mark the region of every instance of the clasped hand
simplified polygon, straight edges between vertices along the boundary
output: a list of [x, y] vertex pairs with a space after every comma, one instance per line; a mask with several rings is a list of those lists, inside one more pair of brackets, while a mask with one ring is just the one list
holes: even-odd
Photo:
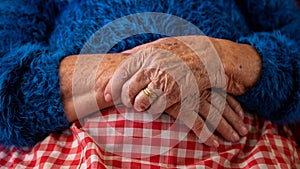
[[[139, 111], [146, 111], [153, 114], [160, 113], [164, 111], [168, 114], [183, 121], [206, 145], [211, 146], [218, 147], [219, 143], [219, 138], [214, 134], [214, 130], [221, 134], [226, 140], [234, 142], [237, 141], [248, 132], [243, 122], [243, 111], [239, 103], [230, 95], [226, 95], [226, 91], [232, 94], [241, 94], [245, 92], [247, 88], [251, 87], [255, 81], [249, 77], [243, 80], [243, 73], [234, 71], [235, 67], [228, 69], [230, 63], [237, 62], [239, 68], [248, 64], [238, 62], [243, 62], [248, 59], [237, 59], [234, 55], [222, 56], [218, 57], [218, 51], [220, 42], [203, 36], [185, 36], [174, 38], [165, 38], [146, 44], [137, 47], [124, 53], [131, 54], [118, 68], [106, 87], [104, 93], [106, 102], [113, 100], [117, 103], [122, 102], [125, 106], [132, 107]], [[224, 41], [230, 45], [237, 45], [232, 42]], [[253, 48], [245, 48], [246, 51]]]

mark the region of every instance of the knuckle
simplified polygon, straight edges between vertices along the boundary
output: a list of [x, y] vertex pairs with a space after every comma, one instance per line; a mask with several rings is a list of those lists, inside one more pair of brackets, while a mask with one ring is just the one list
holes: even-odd
[[142, 100], [140, 99], [136, 100], [136, 102], [134, 104], [135, 109], [138, 111], [143, 111], [147, 109], [148, 107], [144, 101], [143, 102], [143, 98]]
[[126, 93], [128, 94], [128, 98], [133, 99], [135, 98], [138, 91], [137, 92], [138, 88], [137, 90], [135, 83], [136, 85], [136, 82], [131, 82], [127, 85], [129, 86], [126, 88]]
[[[135, 96], [135, 94], [133, 90], [136, 90], [134, 88], [130, 88], [130, 86], [128, 91], [127, 91], [129, 99], [130, 98], [136, 97]], [[130, 91], [130, 89], [131, 89], [131, 90]]]
[[234, 107], [235, 110], [241, 110], [242, 108], [240, 104], [236, 104]]
[[129, 70], [127, 68], [123, 67], [122, 67], [119, 73], [120, 73], [120, 76], [118, 76], [122, 79], [127, 79], [129, 76]]

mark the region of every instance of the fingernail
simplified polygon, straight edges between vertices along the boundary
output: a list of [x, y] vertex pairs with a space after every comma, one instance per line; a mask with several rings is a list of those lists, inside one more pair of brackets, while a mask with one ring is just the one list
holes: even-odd
[[237, 133], [233, 133], [233, 140], [234, 142], [239, 140], [240, 138]]
[[112, 99], [112, 98], [111, 94], [107, 93], [105, 95], [105, 100], [106, 102], [110, 102]]
[[213, 141], [213, 146], [216, 148], [220, 147], [219, 146], [219, 145], [218, 141], [214, 140]]
[[245, 127], [241, 127], [240, 132], [243, 136], [247, 134], [248, 132], [247, 128]]

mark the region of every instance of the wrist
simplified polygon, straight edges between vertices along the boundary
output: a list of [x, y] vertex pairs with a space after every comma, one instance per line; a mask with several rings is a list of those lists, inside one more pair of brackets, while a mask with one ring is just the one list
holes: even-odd
[[61, 62], [59, 67], [60, 79], [60, 83], [61, 97], [63, 106], [67, 120], [70, 122], [74, 121], [90, 114], [97, 111], [97, 110], [106, 108], [112, 106], [114, 102], [106, 102], [103, 95], [105, 87], [109, 80], [112, 76], [114, 72], [121, 62], [126, 58], [127, 54], [89, 54], [84, 56], [82, 55], [66, 56]]
[[244, 93], [252, 87], [254, 86], [258, 79], [259, 79], [262, 67], [261, 58], [255, 48], [250, 45], [246, 44], [240, 44], [227, 40], [211, 38], [210, 39], [214, 46], [220, 58], [223, 65], [227, 80], [227, 92], [228, 92], [234, 95], [240, 95]]

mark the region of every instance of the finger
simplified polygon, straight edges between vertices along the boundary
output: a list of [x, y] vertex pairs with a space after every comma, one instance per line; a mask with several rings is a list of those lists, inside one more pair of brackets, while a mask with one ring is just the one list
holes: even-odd
[[234, 99], [235, 98], [230, 95], [227, 95], [226, 98], [227, 102], [233, 110], [234, 112], [238, 113], [242, 120], [243, 118], [244, 120], [244, 112], [239, 102]]
[[244, 124], [243, 120], [231, 107], [227, 102], [225, 105], [224, 111], [222, 115], [226, 120], [227, 124], [232, 126], [235, 131], [238, 131], [239, 135], [244, 136], [248, 133], [248, 131]]
[[127, 81], [139, 70], [141, 66], [141, 62], [138, 61], [138, 57], [140, 56], [130, 56], [121, 64], [115, 72], [113, 76], [105, 88], [104, 93], [104, 95], [106, 102], [109, 102], [113, 100], [117, 100], [120, 99], [121, 95], [122, 87], [126, 81]]
[[[157, 83], [157, 81], [151, 81], [147, 87], [149, 89], [150, 93], [148, 96], [145, 91], [142, 89], [136, 97], [134, 103], [134, 108], [139, 111], [143, 111], [147, 110], [148, 112], [154, 114], [162, 112], [160, 111], [166, 109], [173, 105], [181, 100], [181, 92], [179, 87], [176, 83], [171, 80], [167, 80], [165, 81], [170, 82], [166, 85], [163, 81], [163, 83]], [[167, 86], [168, 87], [163, 87], [163, 86]]]
[[[163, 95], [163, 92], [152, 83], [154, 82], [150, 82], [147, 86], [145, 89], [145, 87], [141, 90], [139, 92], [134, 100], [134, 108], [138, 111], [143, 111], [147, 110], [148, 112], [154, 114], [159, 113], [165, 110], [166, 108], [166, 98], [165, 96], [161, 97], [159, 97]], [[150, 105], [154, 103], [155, 101], [156, 105], [154, 106], [153, 106]], [[149, 108], [151, 107], [149, 106], [153, 107], [150, 109]], [[148, 91], [148, 92], [146, 91], [147, 89]]]
[[172, 105], [169, 105], [171, 104], [167, 105], [167, 99], [165, 95], [161, 95], [161, 96], [157, 98], [157, 99], [153, 101], [154, 100], [149, 98], [150, 102], [152, 101], [154, 103], [151, 103], [151, 106], [146, 109], [147, 112], [151, 114], [156, 114], [164, 112], [167, 108], [165, 107], [169, 107]]
[[[248, 131], [243, 121], [243, 119], [240, 114], [240, 111], [242, 111], [242, 109], [239, 103], [231, 96], [224, 93], [221, 92], [223, 91], [218, 91], [220, 92], [215, 92], [214, 96], [215, 96], [214, 102], [210, 102], [221, 114], [225, 119], [229, 125], [231, 125], [234, 129], [236, 131], [240, 134], [238, 135], [245, 136], [248, 132]], [[222, 111], [222, 107], [219, 106], [222, 105], [221, 101], [226, 101], [225, 103], [224, 109]], [[234, 110], [232, 107], [233, 105], [235, 108]], [[226, 100], [225, 99], [226, 96]]]
[[[125, 83], [122, 88], [121, 98], [122, 102], [125, 106], [130, 107], [134, 104], [134, 101], [136, 97], [142, 89], [143, 90], [150, 82], [150, 80], [148, 76], [146, 75], [144, 70], [139, 70], [135, 75], [126, 82]], [[151, 91], [153, 91], [152, 89]]]
[[165, 111], [171, 116], [176, 119], [178, 118], [180, 120], [189, 128], [190, 128], [201, 141], [208, 146], [217, 148], [219, 146], [219, 142], [217, 137], [209, 130], [204, 121], [195, 111], [190, 111], [187, 109], [181, 109], [180, 103], [176, 103]]
[[[223, 115], [227, 121], [231, 124], [236, 131], [238, 131], [241, 136], [245, 136], [248, 132], [248, 131], [243, 121], [244, 116], [241, 117], [241, 111], [242, 109], [239, 103], [231, 96], [227, 95], [226, 100], [227, 98], [227, 101], [225, 109]], [[234, 107], [236, 108], [231, 108]]]
[[[223, 136], [226, 140], [234, 142], [238, 141], [240, 138], [238, 134], [232, 127], [233, 126], [229, 125], [225, 118], [223, 118], [222, 113], [213, 105], [206, 100], [202, 101], [200, 106], [199, 113], [203, 118], [207, 120], [207, 121], [211, 126], [213, 131], [216, 130]], [[225, 104], [225, 108], [226, 110], [226, 106]]]

